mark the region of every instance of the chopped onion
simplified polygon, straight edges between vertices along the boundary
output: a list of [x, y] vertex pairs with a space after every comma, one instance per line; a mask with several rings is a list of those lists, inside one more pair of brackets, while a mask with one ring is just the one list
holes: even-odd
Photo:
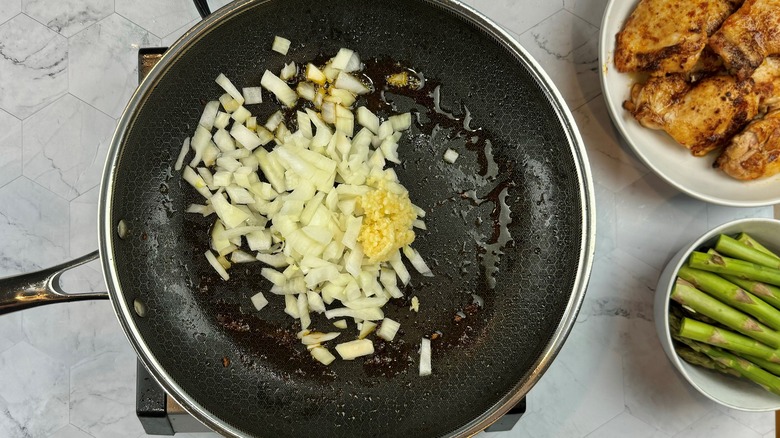
[[377, 136], [380, 141], [392, 135], [394, 131], [392, 124], [389, 120], [381, 123], [377, 132]]
[[473, 303], [477, 304], [480, 307], [484, 307], [484, 299], [480, 296], [476, 294], [472, 294], [473, 299]]
[[299, 317], [298, 306], [298, 300], [294, 295], [290, 294], [285, 295], [285, 313], [296, 319], [300, 318]]
[[422, 338], [421, 343], [420, 349], [420, 353], [419, 376], [427, 376], [432, 373], [431, 358], [431, 346], [430, 339]]
[[306, 294], [300, 294], [297, 301], [299, 316], [301, 322], [301, 326], [303, 330], [307, 329], [310, 326], [311, 322], [308, 305], [308, 300]]
[[174, 165], [174, 170], [179, 171], [182, 169], [183, 163], [186, 156], [190, 149], [190, 139], [188, 136], [183, 142], [182, 146], [179, 153]]
[[195, 172], [190, 166], [186, 166], [183, 171], [182, 177], [186, 181], [196, 189], [200, 194], [208, 199], [212, 197], [211, 193], [202, 177]]
[[445, 152], [443, 157], [444, 161], [445, 161], [452, 164], [456, 161], [459, 156], [459, 153], [453, 150], [448, 148]]
[[197, 166], [202, 160], [204, 152], [208, 146], [210, 141], [211, 135], [210, 131], [200, 125], [198, 125], [191, 141], [190, 145], [196, 154], [189, 164], [193, 167]]
[[255, 308], [259, 311], [263, 309], [268, 303], [267, 299], [266, 299], [262, 293], [263, 292], [258, 292], [258, 293], [254, 295], [251, 297], [251, 301]]
[[227, 113], [231, 113], [237, 109], [242, 104], [238, 100], [234, 99], [228, 92], [220, 96], [219, 101]]
[[250, 151], [253, 150], [259, 146], [263, 145], [263, 141], [253, 132], [244, 126], [240, 124], [234, 124], [231, 129], [230, 133], [233, 138]]
[[258, 260], [254, 256], [241, 250], [236, 249], [230, 253], [230, 261], [233, 263], [248, 263], [255, 262]]
[[258, 104], [262, 103], [262, 87], [243, 87], [242, 90], [242, 95], [244, 99], [244, 103], [248, 105]]
[[220, 101], [209, 101], [205, 106], [203, 112], [199, 121], [199, 124], [208, 130], [212, 130], [219, 109]]
[[217, 84], [221, 86], [229, 95], [241, 105], [244, 103], [244, 98], [238, 90], [232, 83], [224, 74], [220, 73], [216, 79]]
[[311, 310], [321, 314], [325, 312], [326, 308], [325, 304], [322, 299], [321, 295], [317, 292], [313, 291], [308, 291], [307, 293], [308, 305]]
[[223, 266], [219, 262], [211, 251], [206, 251], [205, 256], [211, 266], [215, 269], [222, 279], [226, 281], [229, 280], [229, 275]]
[[341, 71], [338, 75], [335, 80], [334, 85], [337, 88], [347, 90], [359, 95], [366, 94], [371, 90], [357, 78], [351, 74]]
[[273, 269], [269, 268], [262, 268], [260, 274], [269, 281], [273, 284], [279, 286], [283, 286], [287, 281], [287, 277], [282, 273]]
[[251, 118], [251, 112], [248, 110], [243, 106], [239, 106], [231, 115], [231, 117], [239, 123], [244, 123], [250, 116]]
[[302, 336], [301, 340], [304, 345], [311, 345], [320, 344], [334, 339], [341, 334], [338, 332], [320, 333], [322, 332], [312, 332], [303, 336]]
[[211, 204], [214, 208], [215, 212], [228, 228], [233, 228], [239, 225], [248, 219], [249, 215], [242, 210], [230, 204], [222, 194], [216, 194], [210, 198]]
[[230, 134], [225, 129], [219, 128], [213, 136], [213, 139], [219, 149], [223, 152], [228, 152], [236, 149], [235, 142]]
[[353, 53], [348, 62], [345, 68], [341, 69], [346, 72], [351, 72], [356, 71], [362, 69], [363, 66], [357, 53]]
[[276, 96], [282, 103], [289, 107], [293, 107], [298, 97], [297, 93], [292, 89], [281, 79], [266, 69], [261, 79], [261, 85]]
[[384, 339], [391, 342], [394, 338], [400, 327], [400, 323], [396, 321], [389, 318], [384, 318], [381, 323], [380, 327], [377, 331], [377, 336]]
[[338, 320], [332, 323], [337, 328], [341, 329], [345, 329], [348, 327], [347, 324], [346, 320], [341, 319], [343, 320]]
[[349, 91], [333, 87], [330, 87], [328, 90], [329, 96], [325, 96], [325, 100], [329, 100], [342, 105], [346, 107], [349, 107], [353, 105], [356, 99], [355, 95]]
[[291, 41], [285, 38], [279, 36], [275, 36], [272, 46], [272, 50], [284, 55], [288, 53], [291, 43]]
[[308, 82], [299, 82], [297, 86], [296, 91], [300, 97], [306, 100], [313, 102], [316, 96], [316, 91], [315, 87], [312, 83]]
[[309, 63], [306, 67], [306, 79], [312, 82], [320, 85], [324, 85], [327, 79], [324, 73], [318, 68], [314, 64]]
[[379, 130], [380, 122], [378, 117], [368, 109], [362, 106], [357, 108], [356, 114], [358, 123], [362, 126], [369, 129], [373, 134], [377, 134]]
[[210, 205], [190, 204], [184, 212], [191, 213], [195, 213], [200, 214], [205, 217], [210, 215], [210, 214], [214, 213], [214, 208]]
[[310, 350], [312, 356], [317, 360], [323, 364], [327, 366], [335, 360], [335, 356], [323, 347], [317, 346]]
[[358, 340], [359, 339], [363, 339], [365, 338], [374, 331], [377, 326], [377, 324], [371, 321], [365, 321], [360, 325], [359, 330]]
[[326, 318], [330, 319], [342, 317], [350, 317], [365, 320], [380, 320], [384, 318], [384, 315], [381, 309], [376, 308], [356, 309], [351, 309], [345, 307], [341, 308], [338, 308], [326, 310], [325, 313]]
[[403, 131], [409, 129], [411, 126], [411, 113], [402, 113], [404, 114], [393, 115], [388, 118], [392, 126], [394, 131], [398, 132], [399, 131]]
[[391, 266], [400, 280], [403, 285], [407, 285], [410, 281], [411, 277], [408, 271], [403, 263], [401, 259], [400, 250], [394, 252], [391, 256], [389, 262]]
[[351, 49], [341, 48], [338, 52], [336, 56], [331, 60], [332, 67], [337, 69], [342, 70], [346, 69], [354, 53]]
[[360, 339], [343, 343], [336, 345], [335, 349], [344, 360], [352, 360], [359, 357], [373, 354], [374, 350], [372, 341], [368, 339]]
[[431, 271], [425, 262], [420, 255], [416, 250], [409, 246], [405, 246], [403, 249], [404, 254], [409, 260], [418, 272], [424, 276], [428, 277], [432, 277], [433, 275]]
[[289, 265], [287, 261], [287, 257], [282, 254], [264, 254], [260, 253], [255, 257], [260, 261], [270, 266], [277, 268], [283, 268]]
[[297, 73], [297, 67], [294, 61], [289, 63], [290, 64], [285, 64], [280, 73], [280, 79], [287, 81], [293, 78]]
[[222, 129], [226, 128], [230, 121], [230, 114], [225, 112], [219, 111], [216, 116], [216, 118], [214, 122], [214, 127], [219, 128], [217, 129]]

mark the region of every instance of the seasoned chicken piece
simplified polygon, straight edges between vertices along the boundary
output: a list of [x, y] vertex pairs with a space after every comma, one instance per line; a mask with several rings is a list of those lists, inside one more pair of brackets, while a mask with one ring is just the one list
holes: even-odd
[[756, 69], [751, 78], [754, 82], [754, 92], [760, 96], [761, 100], [759, 110], [760, 113], [764, 113], [773, 109], [780, 104], [780, 57], [771, 56], [765, 59], [763, 63]]
[[715, 165], [732, 177], [742, 180], [751, 180], [774, 175], [780, 172], [780, 109], [767, 114], [764, 118], [752, 122], [739, 134], [735, 136], [716, 161]]
[[622, 72], [680, 73], [692, 70], [697, 63], [710, 35], [716, 31], [727, 17], [737, 9], [743, 0], [641, 0], [617, 36], [614, 58], [617, 69]]
[[780, 0], [746, 0], [742, 6], [724, 22], [721, 28], [711, 36], [709, 43], [713, 50], [722, 57], [726, 65], [730, 69], [741, 79], [748, 78], [767, 56], [774, 54], [780, 54]]
[[710, 76], [692, 84], [688, 83], [680, 73], [663, 77], [652, 77], [644, 84], [635, 84], [631, 91], [631, 100], [624, 103], [624, 107], [645, 127], [664, 130], [679, 143], [689, 149], [694, 156], [702, 156], [727, 143], [732, 136], [738, 132], [754, 117], [758, 114], [760, 95], [753, 92], [753, 80], [738, 81], [732, 76], [722, 75]]

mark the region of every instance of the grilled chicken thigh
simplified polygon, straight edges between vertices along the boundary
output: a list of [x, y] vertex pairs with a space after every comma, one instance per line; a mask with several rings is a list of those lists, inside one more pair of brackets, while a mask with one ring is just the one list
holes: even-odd
[[646, 84], [635, 84], [632, 89], [631, 100], [623, 104], [644, 127], [664, 130], [679, 143], [689, 149], [694, 156], [702, 156], [728, 142], [730, 138], [742, 129], [758, 113], [760, 98], [753, 90], [753, 81], [737, 81], [734, 77], [725, 75], [710, 76], [692, 84], [688, 83], [683, 75], [677, 74], [663, 77], [651, 77]]
[[718, 29], [726, 18], [738, 8], [743, 0], [641, 0], [617, 36], [614, 59], [617, 69], [622, 72], [682, 73], [691, 71], [697, 64], [710, 36]]
[[755, 117], [766, 110], [768, 106], [778, 104], [780, 93], [780, 59], [772, 57], [767, 59], [755, 72], [752, 78], [742, 81], [728, 75], [717, 75], [706, 77], [694, 83], [688, 82], [683, 74], [652, 77], [644, 84], [636, 84], [632, 87], [630, 100], [623, 104], [645, 128], [664, 130], [679, 143], [689, 149], [694, 156], [701, 156], [725, 144]]
[[742, 6], [724, 22], [721, 28], [710, 37], [709, 42], [712, 49], [722, 57], [727, 67], [735, 73], [739, 79], [748, 78], [767, 56], [774, 54], [780, 54], [780, 0], [746, 0]]
[[752, 122], [739, 134], [735, 136], [716, 161], [715, 165], [732, 177], [742, 180], [750, 180], [769, 176], [780, 173], [780, 109], [769, 113], [763, 118]]

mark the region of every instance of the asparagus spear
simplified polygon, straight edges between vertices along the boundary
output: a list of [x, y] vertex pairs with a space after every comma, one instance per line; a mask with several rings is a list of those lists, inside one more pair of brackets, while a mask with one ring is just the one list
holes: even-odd
[[780, 260], [780, 257], [775, 254], [771, 251], [762, 245], [761, 243], [754, 239], [746, 233], [742, 232], [737, 236], [737, 240], [748, 246], [765, 253], [779, 260]]
[[750, 355], [742, 354], [741, 356], [747, 360], [776, 375], [780, 376], [780, 364], [775, 363]]
[[722, 302], [751, 315], [773, 329], [780, 330], [780, 311], [757, 297], [718, 275], [710, 272], [683, 266], [678, 273], [679, 277], [689, 282], [696, 288], [709, 294]]
[[723, 275], [723, 278], [737, 285], [759, 297], [776, 308], [780, 308], [780, 288], [770, 285], [755, 281], [743, 279], [736, 276], [728, 275]]
[[748, 315], [739, 311], [696, 289], [693, 285], [682, 278], [678, 278], [672, 290], [671, 299], [719, 322], [727, 327], [774, 348], [780, 348], [780, 333], [762, 324]]
[[726, 257], [715, 254], [711, 254], [695, 251], [690, 256], [688, 265], [693, 268], [700, 269], [721, 274], [734, 275], [743, 278], [767, 283], [775, 285], [780, 285], [780, 270], [767, 267], [744, 261]]
[[755, 340], [742, 335], [725, 330], [688, 318], [682, 318], [679, 334], [682, 337], [723, 348], [732, 352], [746, 354], [758, 357], [774, 363], [780, 363], [780, 351], [774, 349]]
[[741, 377], [741, 374], [736, 370], [726, 367], [715, 361], [704, 353], [701, 353], [687, 346], [678, 346], [675, 346], [676, 353], [684, 360], [692, 365], [699, 366], [726, 374], [732, 375], [736, 377]]
[[726, 235], [722, 234], [718, 239], [715, 246], [716, 251], [725, 255], [756, 264], [776, 269], [780, 269], [780, 260], [772, 256], [761, 251], [746, 245]]
[[730, 369], [734, 370], [742, 376], [758, 384], [767, 390], [775, 394], [780, 395], [780, 378], [768, 372], [756, 365], [745, 359], [730, 353], [706, 344], [698, 343], [692, 343], [691, 346], [694, 350], [707, 355], [716, 362]]

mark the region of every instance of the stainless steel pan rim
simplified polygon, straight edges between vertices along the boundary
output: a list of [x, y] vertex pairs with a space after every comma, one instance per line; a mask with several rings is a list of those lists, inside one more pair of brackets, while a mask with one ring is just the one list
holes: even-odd
[[[133, 122], [136, 111], [172, 63], [193, 44], [209, 32], [212, 27], [228, 16], [240, 13], [257, 2], [253, 0], [240, 0], [217, 11], [188, 31], [169, 49], [132, 96], [119, 121], [109, 149], [99, 194], [99, 236], [101, 261], [112, 303], [125, 333], [145, 367], [170, 396], [192, 415], [219, 433], [237, 437], [247, 436], [244, 432], [224, 422], [206, 409], [180, 387], [164, 369], [144, 340], [134, 322], [135, 312], [123, 298], [115, 262], [113, 247], [117, 238], [116, 229], [117, 224], [111, 223], [111, 196], [115, 186], [114, 176], [125, 138]], [[492, 408], [454, 432], [452, 436], [470, 436], [482, 430], [500, 418], [528, 393], [556, 356], [573, 326], [584, 296], [592, 266], [595, 247], [595, 202], [592, 179], [584, 145], [572, 116], [559, 92], [539, 65], [513, 37], [486, 17], [467, 5], [454, 0], [423, 0], [429, 3], [452, 12], [478, 27], [505, 48], [535, 76], [559, 114], [560, 124], [565, 127], [570, 140], [571, 154], [577, 159], [577, 179], [580, 184], [580, 199], [582, 207], [581, 244], [579, 251], [579, 265], [572, 292], [562, 319], [550, 341], [530, 372], [530, 377], [503, 398]]]

